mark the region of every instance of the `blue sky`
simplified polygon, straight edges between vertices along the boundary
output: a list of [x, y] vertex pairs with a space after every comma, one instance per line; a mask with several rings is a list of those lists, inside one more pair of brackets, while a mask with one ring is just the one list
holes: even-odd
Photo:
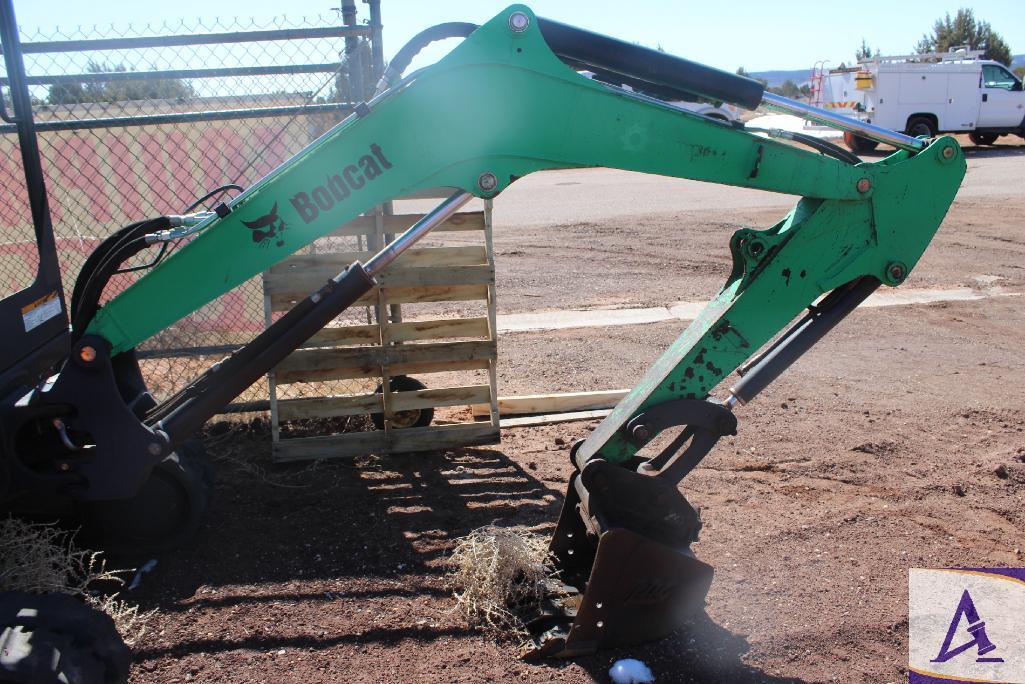
[[[731, 71], [742, 65], [750, 70], [809, 68], [816, 60], [829, 59], [834, 65], [851, 58], [862, 37], [885, 54], [905, 54], [938, 17], [961, 6], [972, 6], [978, 18], [989, 21], [1011, 46], [1013, 54], [1025, 53], [1025, 17], [1021, 0], [902, 0], [819, 3], [807, 0], [737, 0], [713, 2], [706, 0], [636, 0], [632, 2], [592, 0], [536, 0], [528, 4], [538, 14], [624, 39], [652, 46], [659, 44], [669, 52]], [[134, 0], [14, 0], [20, 23], [26, 28], [41, 28], [46, 33], [55, 26], [142, 24], [180, 18], [247, 17], [266, 19], [286, 12], [288, 16], [326, 14], [339, 3], [328, 0], [289, 0], [283, 3], [260, 0], [176, 0], [172, 3]], [[385, 52], [388, 58], [414, 33], [432, 24], [452, 20], [483, 22], [511, 3], [492, 0], [383, 0]], [[357, 0], [360, 16], [366, 18], [366, 5]]]

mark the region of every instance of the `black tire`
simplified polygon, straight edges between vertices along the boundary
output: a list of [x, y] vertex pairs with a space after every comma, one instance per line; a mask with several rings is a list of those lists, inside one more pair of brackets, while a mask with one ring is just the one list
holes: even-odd
[[81, 539], [87, 547], [100, 549], [114, 556], [128, 556], [155, 555], [183, 545], [196, 533], [208, 507], [211, 475], [200, 443], [191, 441], [155, 467], [150, 477], [136, 496], [130, 499], [105, 501], [83, 502], [79, 504], [79, 515], [82, 526]]
[[[434, 415], [434, 408], [423, 408], [396, 412], [392, 422], [392, 427], [396, 429], [403, 429], [413, 427], [425, 427], [432, 422]], [[390, 390], [394, 392], [413, 391], [427, 389], [426, 385], [413, 378], [406, 376], [396, 376], [390, 379]], [[377, 430], [384, 430], [384, 413], [372, 413], [371, 418]], [[383, 385], [379, 385], [375, 393], [383, 393]]]
[[4, 654], [0, 661], [0, 682], [11, 684], [122, 684], [128, 682], [131, 654], [108, 615], [87, 606], [73, 597], [59, 594], [34, 595], [21, 592], [0, 593], [0, 650]]
[[918, 116], [909, 118], [906, 131], [907, 135], [914, 137], [923, 137], [932, 138], [937, 134], [936, 126], [932, 120], [927, 117]]
[[972, 132], [968, 134], [970, 139], [975, 145], [982, 146], [986, 146], [993, 145], [999, 137], [999, 135], [995, 133]]
[[845, 132], [843, 138], [846, 145], [851, 151], [857, 154], [872, 152], [878, 147], [878, 142], [863, 137], [850, 132]]

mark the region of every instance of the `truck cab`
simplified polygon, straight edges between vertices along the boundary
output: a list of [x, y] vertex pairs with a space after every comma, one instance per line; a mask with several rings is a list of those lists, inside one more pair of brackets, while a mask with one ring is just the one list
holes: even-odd
[[1007, 132], [1021, 132], [1025, 118], [1025, 92], [1021, 81], [1004, 66], [995, 62], [986, 62], [981, 65], [981, 91], [980, 106], [976, 124], [976, 132], [993, 129], [997, 135]]

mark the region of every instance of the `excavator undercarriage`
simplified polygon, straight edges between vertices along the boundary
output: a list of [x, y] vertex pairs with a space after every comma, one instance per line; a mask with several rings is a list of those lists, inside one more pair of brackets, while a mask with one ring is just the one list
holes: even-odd
[[[965, 160], [954, 138], [915, 139], [774, 96], [752, 80], [535, 16], [526, 6], [512, 5], [484, 25], [444, 24], [424, 32], [397, 54], [373, 99], [269, 175], [212, 212], [156, 218], [131, 225], [106, 242], [81, 274], [67, 315], [43, 192], [33, 204], [43, 266], [31, 293], [10, 296], [0, 311], [8, 330], [22, 330], [21, 300], [53, 295], [62, 306], [46, 323], [8, 341], [0, 421], [3, 443], [0, 500], [12, 509], [35, 497], [60, 495], [89, 506], [132, 499], [213, 415], [364, 294], [394, 259], [472, 198], [493, 198], [522, 176], [540, 170], [603, 166], [796, 195], [795, 208], [770, 228], [738, 228], [728, 242], [733, 268], [721, 291], [593, 433], [571, 450], [575, 469], [550, 547], [563, 579], [577, 594], [554, 601], [531, 623], [540, 656], [572, 656], [664, 636], [703, 606], [713, 571], [690, 550], [701, 528], [699, 514], [681, 493], [680, 484], [722, 437], [738, 431], [736, 412], [881, 285], [897, 286], [907, 278], [944, 218], [965, 173]], [[434, 187], [452, 187], [452, 196], [365, 264], [356, 261], [249, 342], [162, 403], [150, 398], [132, 350], [146, 339], [338, 226], [395, 197]], [[773, 130], [757, 131], [703, 117], [667, 103], [696, 96], [793, 113], [898, 148], [891, 156], [868, 163], [825, 141]], [[127, 259], [185, 237], [192, 239], [123, 291], [100, 304], [106, 283]], [[24, 78], [11, 80], [29, 184], [41, 184]], [[436, 65], [402, 76], [411, 58], [429, 41], [456, 36], [465, 39]], [[23, 74], [15, 35], [7, 29], [3, 51], [11, 72]], [[711, 394], [738, 368], [742, 377], [717, 400]], [[3, 22], [14, 26], [10, 1]]]

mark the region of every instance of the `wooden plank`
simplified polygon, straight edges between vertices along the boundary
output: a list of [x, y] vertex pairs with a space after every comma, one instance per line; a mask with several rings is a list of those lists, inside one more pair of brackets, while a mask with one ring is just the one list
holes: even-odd
[[[388, 325], [389, 339], [398, 342], [465, 337], [488, 337], [488, 319], [483, 317], [471, 318], [442, 319], [407, 322]], [[377, 325], [362, 325], [360, 326], [343, 326], [324, 328], [304, 343], [303, 348], [336, 346], [347, 346], [363, 344], [377, 344], [379, 340], [379, 329]]]
[[442, 319], [406, 322], [388, 325], [389, 340], [400, 342], [446, 338], [471, 337], [488, 337], [488, 319], [483, 316], [474, 318]]
[[505, 429], [545, 425], [584, 420], [602, 419], [612, 413], [612, 409], [573, 412], [502, 419], [500, 423], [501, 428]]
[[[386, 304], [486, 300], [488, 289], [488, 285], [441, 285], [439, 286], [405, 287], [388, 288], [384, 290]], [[273, 311], [289, 310], [310, 293], [279, 294], [270, 296]], [[377, 288], [355, 302], [353, 306], [370, 306], [376, 304]]]
[[488, 285], [451, 285], [449, 286], [396, 287], [383, 289], [386, 303], [416, 303], [465, 301], [486, 300], [488, 289]]
[[[383, 411], [382, 395], [377, 393], [371, 394], [329, 396], [278, 400], [280, 420], [292, 420], [378, 413]], [[487, 384], [445, 388], [435, 388], [415, 391], [393, 392], [391, 396], [392, 411], [402, 411], [429, 408], [468, 405], [474, 402], [487, 401], [490, 395], [490, 388]]]
[[377, 325], [372, 324], [368, 325], [343, 326], [324, 328], [312, 336], [307, 342], [303, 344], [302, 348], [337, 346], [347, 346], [363, 344], [378, 344], [380, 340], [380, 331]]
[[496, 356], [497, 346], [492, 340], [400, 345], [392, 347], [359, 347], [347, 348], [303, 349], [295, 351], [274, 369], [277, 384], [286, 384], [295, 382], [363, 377], [373, 377], [380, 374], [382, 366], [388, 366], [391, 375], [475, 368], [486, 368], [487, 360]]
[[[401, 321], [401, 307], [387, 307], [383, 297], [383, 290], [377, 287], [374, 302], [377, 321], [380, 333], [380, 345], [384, 347], [391, 344], [387, 332], [387, 324]], [[393, 416], [392, 399], [391, 375], [387, 366], [381, 365], [381, 382], [382, 402], [385, 416]], [[382, 247], [387, 243], [387, 237], [385, 231], [385, 217], [394, 215], [394, 207], [390, 202], [386, 209], [383, 205], [375, 214], [375, 234], [378, 239], [378, 244]], [[390, 420], [385, 420], [383, 427], [386, 438], [393, 428]], [[397, 316], [393, 319], [393, 314]]]
[[[462, 212], [455, 215], [439, 226], [431, 232], [477, 231], [484, 230], [484, 221], [483, 212]], [[374, 216], [360, 216], [329, 234], [328, 237], [361, 235], [375, 232]], [[384, 216], [383, 232], [393, 234], [402, 233], [423, 217], [421, 214], [398, 214]]]
[[[488, 373], [491, 392], [488, 404], [490, 421], [495, 428], [500, 427], [500, 415], [498, 409], [497, 371], [497, 355], [496, 358], [489, 361]], [[484, 204], [485, 234], [485, 251], [489, 265], [494, 269], [493, 228], [493, 199], [485, 199]], [[498, 336], [497, 327], [497, 293], [494, 281], [488, 285], [487, 310], [489, 339], [497, 343]]]
[[280, 462], [319, 459], [344, 458], [375, 453], [400, 453], [420, 451], [429, 451], [495, 443], [499, 442], [499, 431], [489, 424], [467, 423], [391, 430], [388, 434], [382, 431], [361, 432], [319, 437], [285, 439], [274, 445], [273, 454], [274, 460]]
[[[556, 413], [574, 411], [582, 411], [613, 408], [630, 390], [617, 390], [514, 396], [498, 398], [498, 412], [503, 416]], [[486, 416], [491, 412], [488, 404], [478, 404], [471, 407], [474, 416]]]
[[481, 401], [487, 401], [490, 396], [490, 387], [486, 385], [471, 385], [447, 388], [431, 388], [423, 390], [396, 392], [392, 393], [392, 410], [396, 412], [427, 408], [468, 405]]
[[278, 400], [278, 409], [279, 419], [283, 421], [313, 418], [325, 418], [352, 415], [359, 415], [383, 411], [382, 398], [379, 393], [358, 395], [316, 397]]
[[484, 370], [488, 369], [489, 359], [472, 359], [438, 362], [410, 362], [399, 365], [395, 364], [388, 368], [392, 374], [416, 375], [444, 372], [478, 370]]
[[[486, 265], [431, 267], [390, 268], [376, 276], [381, 288], [417, 288], [421, 287], [490, 284], [495, 280], [493, 267]], [[314, 270], [264, 275], [264, 289], [274, 298], [284, 297], [298, 301], [325, 284], [337, 271], [329, 269], [320, 274]]]
[[[469, 246], [412, 248], [402, 254], [385, 272], [393, 267], [423, 267], [473, 265], [488, 265], [488, 260], [484, 245], [471, 245]], [[277, 276], [320, 269], [325, 281], [332, 277], [358, 259], [364, 263], [375, 254], [369, 251], [351, 251], [294, 255], [270, 267], [266, 274]]]

